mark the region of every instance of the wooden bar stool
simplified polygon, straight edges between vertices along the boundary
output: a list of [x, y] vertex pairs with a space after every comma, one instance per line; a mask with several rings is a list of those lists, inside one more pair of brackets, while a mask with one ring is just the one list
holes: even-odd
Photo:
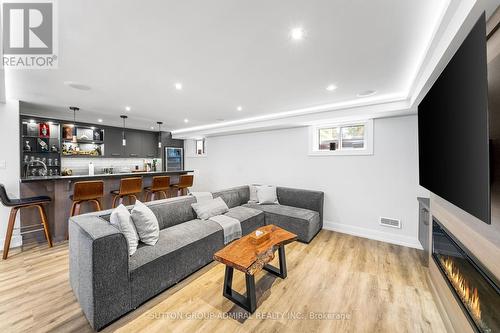
[[132, 177], [130, 178], [122, 178], [120, 181], [120, 190], [115, 190], [110, 192], [113, 196], [112, 208], [115, 208], [118, 198], [120, 204], [125, 196], [129, 198], [129, 204], [131, 204], [131, 198], [137, 200], [137, 196], [142, 192], [142, 177]]
[[154, 176], [152, 180], [152, 185], [144, 188], [145, 194], [145, 201], [156, 199], [156, 194], [163, 194], [164, 198], [168, 198], [167, 192], [170, 188], [170, 177], [168, 176]]
[[21, 230], [20, 234], [29, 233], [44, 230], [49, 247], [52, 247], [52, 242], [49, 230], [48, 220], [43, 205], [51, 202], [51, 198], [47, 196], [30, 197], [19, 199], [10, 199], [8, 196], [4, 185], [0, 184], [0, 200], [4, 206], [11, 208], [6, 235], [4, 242], [3, 259], [7, 259], [16, 218], [17, 211], [23, 208], [34, 207], [38, 209], [40, 215], [42, 228], [22, 232], [22, 228], [29, 228], [39, 226], [39, 224], [24, 226], [18, 228]]
[[192, 187], [193, 183], [194, 176], [192, 175], [181, 175], [179, 181], [179, 183], [172, 186], [173, 188], [177, 189], [177, 196], [179, 196], [179, 191], [183, 196], [185, 189], [188, 193], [189, 191], [189, 187]]
[[73, 196], [71, 194], [70, 198], [73, 202], [71, 210], [70, 215], [71, 216], [79, 215], [80, 211], [80, 207], [82, 203], [86, 202], [90, 202], [94, 203], [96, 211], [102, 210], [101, 200], [104, 195], [104, 181], [81, 181], [74, 184]]

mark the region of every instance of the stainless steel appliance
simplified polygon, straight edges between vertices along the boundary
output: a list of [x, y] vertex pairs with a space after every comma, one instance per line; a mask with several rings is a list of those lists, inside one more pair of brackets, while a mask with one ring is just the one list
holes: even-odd
[[183, 165], [184, 159], [183, 152], [183, 148], [169, 147], [165, 147], [166, 165], [166, 171], [178, 171], [183, 170], [184, 166]]

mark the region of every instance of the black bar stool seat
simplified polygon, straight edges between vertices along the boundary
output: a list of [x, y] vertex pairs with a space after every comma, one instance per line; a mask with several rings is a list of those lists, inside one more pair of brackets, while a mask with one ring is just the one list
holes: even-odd
[[[44, 230], [45, 236], [47, 240], [49, 247], [52, 247], [52, 242], [49, 230], [48, 220], [43, 205], [51, 202], [51, 198], [47, 196], [42, 196], [14, 199], [9, 198], [4, 185], [0, 183], [0, 200], [4, 206], [11, 207], [10, 215], [4, 243], [3, 260], [7, 259], [16, 218], [17, 212], [20, 208], [36, 207], [38, 210], [40, 215], [42, 228], [28, 231], [26, 232], [32, 232]], [[22, 228], [30, 228], [38, 225], [21, 226], [21, 233], [23, 235]]]
[[0, 191], [0, 196], [2, 196], [2, 204], [7, 207], [20, 207], [51, 202], [51, 198], [47, 196], [41, 196], [31, 197], [19, 199], [12, 199], [6, 196], [6, 193], [5, 195], [5, 199], [2, 195], [3, 190], [1, 193]]

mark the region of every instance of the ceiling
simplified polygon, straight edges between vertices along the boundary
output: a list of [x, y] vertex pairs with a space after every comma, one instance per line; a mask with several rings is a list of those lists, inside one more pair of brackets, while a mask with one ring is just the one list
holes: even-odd
[[[363, 1], [359, 0], [319, 1], [284, 0], [280, 1], [191, 0], [175, 1], [156, 0], [146, 1], [119, 0], [97, 1], [58, 1], [59, 43], [59, 68], [55, 70], [5, 70], [7, 98], [25, 101], [23, 112], [39, 111], [60, 118], [72, 118], [67, 106], [80, 106], [78, 121], [96, 122], [101, 117], [107, 125], [121, 125], [120, 114], [128, 114], [130, 127], [147, 128], [162, 120], [166, 129], [178, 129], [286, 112], [325, 105], [405, 100], [443, 13], [449, 4], [447, 0], [402, 1], [398, 0]], [[300, 26], [306, 34], [302, 41], [290, 38], [290, 30]], [[64, 85], [65, 80], [91, 86], [90, 90], [78, 90]], [[376, 90], [378, 94], [364, 99], [356, 96], [360, 91]], [[324, 89], [330, 84], [338, 86], [333, 92]], [[179, 81], [184, 88], [179, 91], [173, 85]]]

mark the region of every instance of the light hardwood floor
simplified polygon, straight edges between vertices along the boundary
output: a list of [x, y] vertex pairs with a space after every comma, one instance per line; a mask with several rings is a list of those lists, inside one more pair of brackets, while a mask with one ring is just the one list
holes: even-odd
[[[445, 329], [426, 280], [427, 269], [423, 267], [417, 250], [323, 230], [309, 245], [295, 242], [286, 246], [288, 271], [288, 276], [284, 281], [263, 272], [257, 273], [256, 282], [258, 308], [254, 314], [246, 318], [247, 313], [222, 296], [224, 265], [212, 263], [172, 288], [166, 291], [104, 329], [103, 332], [117, 331], [122, 332], [295, 332], [444, 332]], [[92, 331], [78, 305], [69, 285], [68, 276], [68, 246], [64, 243], [49, 249], [44, 245], [21, 251], [13, 251], [8, 260], [0, 262], [0, 332], [49, 332]], [[241, 293], [244, 289], [244, 275], [236, 271], [233, 287]], [[310, 314], [324, 317], [320, 320], [310, 320]]]

